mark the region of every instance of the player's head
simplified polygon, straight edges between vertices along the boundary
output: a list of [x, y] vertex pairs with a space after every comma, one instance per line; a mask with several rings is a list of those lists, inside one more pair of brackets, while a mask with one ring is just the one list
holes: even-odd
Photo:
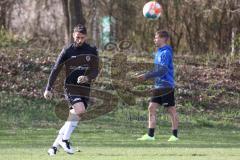
[[87, 37], [87, 31], [85, 26], [81, 24], [79, 24], [75, 26], [73, 30], [73, 38], [75, 43], [79, 46], [80, 46], [86, 41]]
[[157, 47], [161, 47], [165, 45], [169, 39], [170, 37], [168, 32], [163, 30], [164, 31], [156, 31], [155, 33], [154, 42], [156, 46]]

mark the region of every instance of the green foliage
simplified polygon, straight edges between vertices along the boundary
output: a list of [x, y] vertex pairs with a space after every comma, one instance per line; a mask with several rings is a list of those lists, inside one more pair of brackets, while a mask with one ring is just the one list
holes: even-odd
[[0, 125], [1, 123], [1, 128], [18, 127], [40, 126], [46, 126], [51, 125], [51, 122], [56, 122], [58, 119], [55, 114], [54, 112], [54, 108], [56, 104], [54, 101], [50, 102], [43, 99], [31, 98], [23, 97], [13, 93], [8, 93], [4, 91], [0, 92], [1, 101], [0, 112], [1, 118]]
[[17, 37], [10, 32], [5, 29], [2, 27], [0, 27], [0, 48], [3, 47], [16, 47], [16, 45], [22, 45], [26, 43], [26, 41], [21, 38]]
[[236, 35], [235, 43], [236, 47], [238, 50], [239, 53], [240, 51], [240, 33]]

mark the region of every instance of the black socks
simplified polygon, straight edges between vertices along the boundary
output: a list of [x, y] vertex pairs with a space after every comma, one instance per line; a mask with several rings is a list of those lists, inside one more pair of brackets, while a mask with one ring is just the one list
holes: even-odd
[[148, 130], [148, 134], [150, 137], [154, 137], [154, 130], [156, 129], [152, 128], [149, 128]]
[[[148, 130], [148, 134], [150, 137], [154, 137], [154, 133], [155, 129], [153, 128], [149, 128]], [[172, 129], [172, 134], [176, 137], [178, 137], [178, 131], [179, 130], [175, 129], [173, 131]]]
[[178, 137], [177, 133], [178, 135], [178, 131], [179, 130], [176, 129], [172, 130], [172, 134], [176, 137]]

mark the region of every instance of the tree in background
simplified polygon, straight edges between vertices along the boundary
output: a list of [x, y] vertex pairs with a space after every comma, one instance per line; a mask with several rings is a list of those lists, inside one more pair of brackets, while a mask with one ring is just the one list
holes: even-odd
[[111, 35], [116, 42], [126, 39], [134, 41], [134, 49], [141, 51], [152, 51], [154, 47], [152, 41], [152, 35], [156, 29], [162, 29], [167, 30], [172, 34], [171, 43], [176, 53], [203, 54], [209, 53], [214, 54], [230, 53], [234, 55], [239, 52], [240, 48], [239, 42], [240, 32], [240, 1], [238, 0], [185, 0], [156, 0], [163, 6], [163, 12], [161, 17], [155, 21], [150, 21], [143, 17], [142, 12], [142, 8], [147, 1], [145, 0], [132, 0], [130, 1], [124, 0], [40, 0], [30, 1], [32, 0], [0, 0], [0, 26], [10, 30], [11, 32], [27, 39], [39, 40], [55, 47], [60, 46], [71, 41], [71, 33], [72, 27], [78, 23], [85, 24], [88, 28], [90, 40], [99, 47], [101, 43], [101, 20], [105, 17], [109, 17], [115, 19], [115, 24], [110, 26]]
[[8, 29], [9, 25], [9, 18], [11, 15], [11, 13], [14, 2], [13, 0], [1, 0], [0, 3], [0, 27], [5, 28], [3, 29]]
[[74, 26], [80, 23], [81, 24], [85, 25], [85, 20], [83, 16], [83, 12], [81, 0], [62, 0], [62, 3], [64, 15], [65, 31], [65, 43], [68, 43], [72, 41], [73, 40], [72, 35], [72, 31]]

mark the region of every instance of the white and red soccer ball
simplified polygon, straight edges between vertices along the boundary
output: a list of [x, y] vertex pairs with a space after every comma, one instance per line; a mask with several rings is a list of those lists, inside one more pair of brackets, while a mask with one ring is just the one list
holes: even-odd
[[159, 18], [161, 16], [162, 12], [162, 8], [160, 4], [158, 2], [154, 1], [149, 1], [151, 2], [146, 3], [143, 8], [143, 13], [144, 17], [151, 20], [155, 20]]

